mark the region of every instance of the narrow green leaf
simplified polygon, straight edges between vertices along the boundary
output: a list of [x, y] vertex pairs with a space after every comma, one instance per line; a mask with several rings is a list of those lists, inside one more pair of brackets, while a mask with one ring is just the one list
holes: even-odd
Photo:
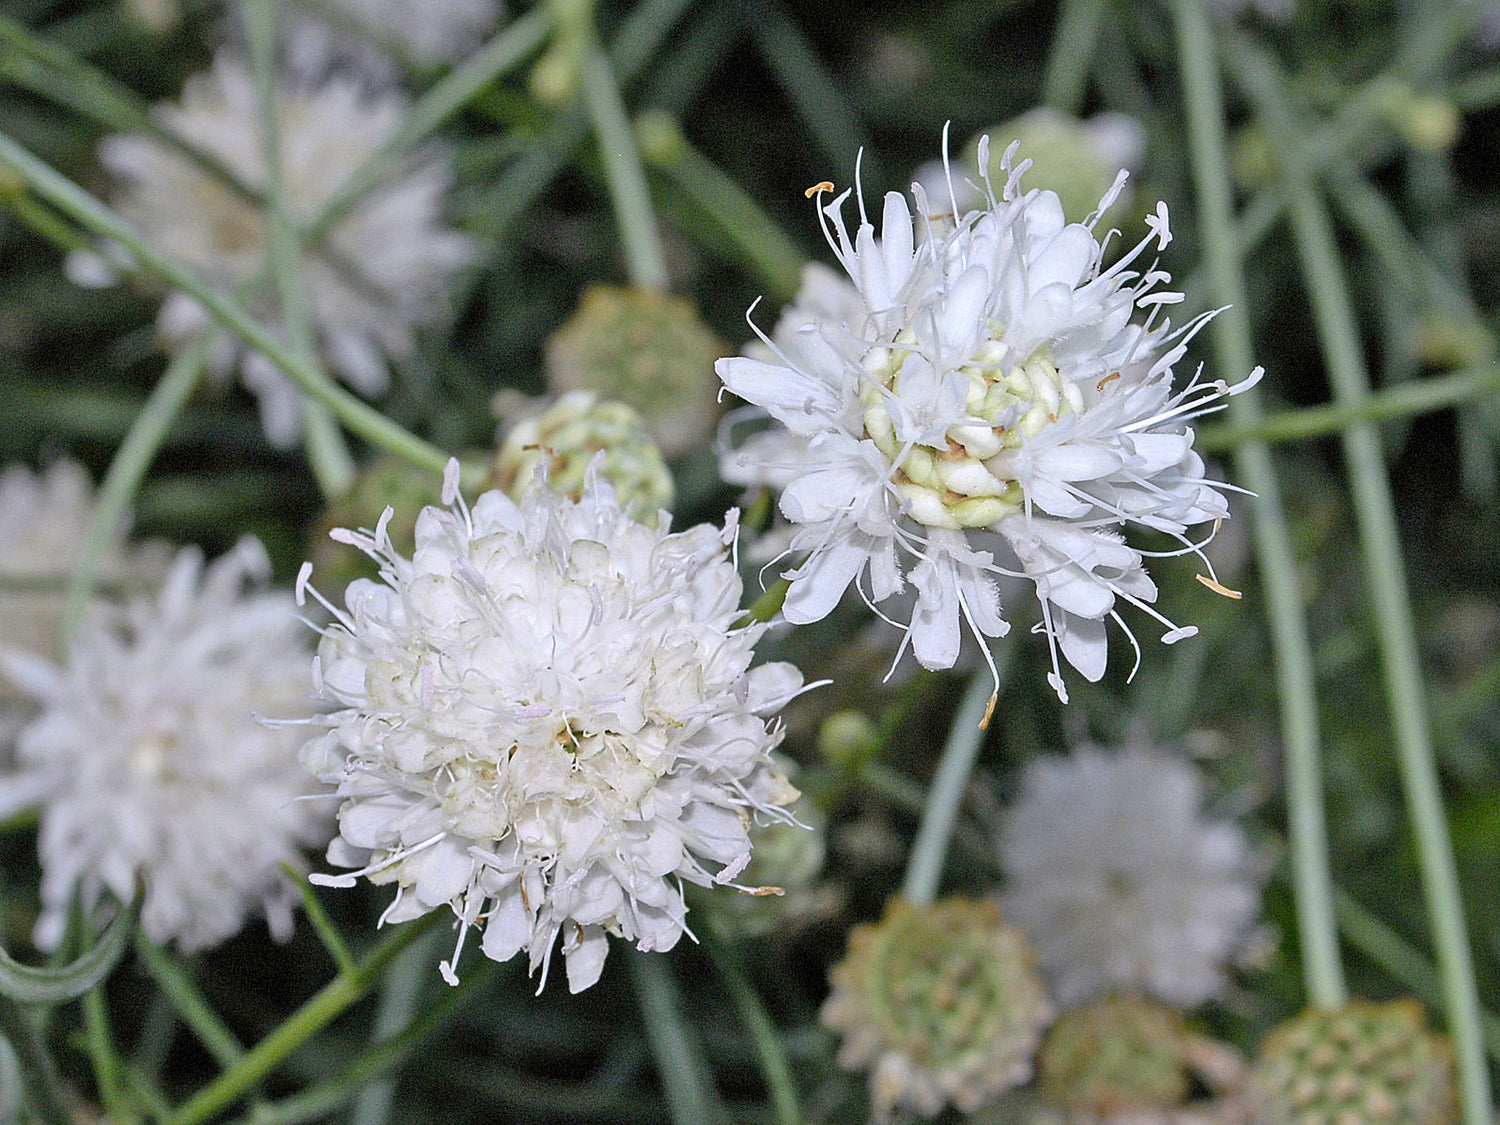
[[139, 918], [143, 895], [138, 893], [129, 909], [118, 916], [97, 944], [70, 964], [57, 968], [35, 968], [22, 965], [0, 948], [0, 993], [14, 1001], [27, 1004], [52, 1005], [72, 1000], [88, 992], [105, 979], [118, 963], [129, 944]]

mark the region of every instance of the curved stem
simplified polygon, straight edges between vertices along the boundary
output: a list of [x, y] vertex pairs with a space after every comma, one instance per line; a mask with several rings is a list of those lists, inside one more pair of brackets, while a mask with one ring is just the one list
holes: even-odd
[[[1416, 840], [1424, 890], [1442, 974], [1447, 1015], [1457, 1057], [1463, 1116], [1468, 1125], [1490, 1125], [1492, 1109], [1474, 971], [1430, 734], [1419, 658], [1392, 495], [1377, 431], [1367, 422], [1346, 428], [1343, 438], [1366, 572], [1408, 810]], [[1234, 53], [1237, 75], [1282, 157], [1285, 188], [1299, 254], [1335, 396], [1340, 402], [1359, 403], [1369, 395], [1369, 381], [1350, 299], [1327, 211], [1302, 163], [1300, 138], [1273, 62], [1257, 46], [1240, 39]]]
[[[1322, 788], [1321, 745], [1317, 713], [1315, 672], [1296, 564], [1280, 500], [1280, 488], [1270, 456], [1263, 441], [1244, 441], [1236, 455], [1240, 476], [1257, 497], [1252, 513], [1254, 540], [1271, 629], [1280, 708], [1297, 919], [1305, 985], [1313, 1004], [1336, 1007], [1346, 999], [1333, 905]], [[1190, 145], [1202, 231], [1234, 230], [1223, 108], [1212, 31], [1200, 0], [1172, 0], [1190, 130]], [[1217, 301], [1228, 305], [1210, 328], [1218, 360], [1227, 376], [1251, 367], [1251, 341], [1239, 246], [1230, 238], [1203, 239]], [[1254, 391], [1234, 397], [1229, 405], [1239, 426], [1255, 426], [1260, 419], [1258, 394]]]
[[1277, 444], [1336, 434], [1356, 424], [1409, 417], [1496, 395], [1500, 390], [1500, 367], [1488, 365], [1407, 382], [1371, 394], [1358, 401], [1280, 411], [1267, 415], [1248, 415], [1234, 410], [1234, 405], [1251, 397], [1242, 395], [1231, 401], [1232, 424], [1206, 427], [1199, 431], [1196, 447], [1205, 452], [1227, 452], [1254, 444]]
[[627, 957], [639, 999], [643, 1020], [674, 1125], [727, 1125], [729, 1119], [715, 1087], [698, 1043], [683, 1018], [681, 998], [666, 959], [660, 954], [629, 951]]
[[[441, 475], [450, 455], [413, 435], [363, 401], [326, 380], [245, 311], [237, 301], [216, 291], [193, 271], [151, 245], [115, 213], [4, 134], [0, 132], [0, 165], [10, 169], [39, 195], [89, 229], [126, 247], [140, 264], [172, 286], [188, 293], [217, 321], [263, 353], [311, 398], [327, 406], [351, 432], [421, 468]], [[479, 480], [466, 480], [466, 486], [478, 484]]]
[[[245, 6], [257, 98], [257, 112], [262, 160], [266, 173], [266, 214], [269, 231], [270, 264], [277, 288], [282, 321], [292, 351], [326, 382], [327, 376], [320, 365], [315, 329], [311, 319], [301, 264], [301, 248], [290, 212], [285, 181], [277, 111], [276, 54], [279, 0], [253, 0]], [[303, 417], [305, 450], [321, 491], [329, 500], [345, 493], [352, 486], [356, 473], [353, 459], [328, 408], [304, 396], [299, 400]]]
[[209, 1120], [249, 1090], [294, 1051], [355, 1002], [377, 981], [387, 966], [405, 948], [424, 934], [444, 915], [442, 910], [434, 910], [421, 918], [401, 925], [352, 970], [340, 974], [242, 1057], [239, 1062], [202, 1089], [166, 1121], [164, 1125], [194, 1125]]
[[1071, 115], [1077, 113], [1084, 100], [1100, 24], [1104, 11], [1104, 0], [1067, 0], [1063, 5], [1053, 37], [1042, 97], [1044, 104]]
[[63, 620], [64, 648], [70, 645], [93, 590], [103, 556], [124, 521], [129, 505], [166, 435], [203, 375], [205, 359], [212, 345], [214, 333], [206, 334], [172, 359], [119, 446], [102, 483], [89, 526], [67, 584]]
[[632, 283], [641, 288], [665, 291], [669, 282], [667, 267], [637, 145], [608, 56], [598, 45], [592, 26], [586, 31], [586, 44], [579, 64], [584, 102], [594, 126]]
[[[935, 897], [959, 807], [975, 761], [985, 738], [986, 728], [981, 725], [992, 705], [993, 680], [985, 668], [972, 676], [950, 726], [949, 733], [935, 774], [908, 862], [901, 895], [908, 902], [921, 905], [930, 904]], [[1009, 653], [1011, 646], [1005, 646], [1001, 653]]]
[[753, 988], [738, 950], [718, 936], [711, 923], [702, 937], [702, 944], [728, 990], [743, 1025], [749, 1032], [759, 1058], [777, 1122], [781, 1125], [797, 1125], [802, 1120], [796, 1086], [785, 1049], [760, 998]]

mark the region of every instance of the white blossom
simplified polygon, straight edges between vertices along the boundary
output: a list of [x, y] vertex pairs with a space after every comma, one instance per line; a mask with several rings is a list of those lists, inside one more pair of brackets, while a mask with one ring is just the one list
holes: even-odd
[[[439, 214], [450, 177], [444, 157], [428, 154], [409, 161], [357, 201], [299, 256], [309, 311], [327, 368], [366, 397], [383, 392], [390, 378], [386, 356], [404, 357], [414, 350], [414, 330], [442, 313], [447, 280], [474, 253], [470, 238], [446, 228]], [[164, 142], [145, 133], [108, 137], [99, 158], [118, 181], [112, 203], [148, 240], [226, 293], [260, 277], [252, 308], [263, 317], [278, 319], [268, 268], [269, 236], [263, 207]], [[311, 90], [284, 81], [277, 89], [275, 103], [286, 194], [293, 221], [309, 224], [395, 132], [410, 103], [400, 92], [366, 93], [352, 77], [334, 75]], [[221, 165], [252, 191], [267, 187], [254, 80], [240, 59], [222, 52], [210, 71], [188, 79], [179, 102], [157, 107], [157, 119], [164, 128]], [[301, 426], [297, 389], [266, 357], [226, 341], [209, 362], [222, 375], [238, 367], [243, 383], [258, 395], [266, 434], [278, 446], [296, 442]], [[208, 323], [205, 311], [187, 295], [175, 292], [164, 301], [157, 328], [170, 343], [194, 336]], [[72, 277], [88, 274], [75, 263]]]
[[1134, 744], [1115, 753], [1086, 745], [1067, 757], [1038, 757], [1028, 763], [999, 845], [1007, 883], [1001, 900], [1007, 915], [1028, 933], [1061, 1005], [1072, 1006], [1109, 991], [1142, 991], [1181, 1007], [1195, 1006], [1220, 990], [1225, 965], [1250, 934], [1260, 907], [1257, 866], [1244, 833], [1234, 823], [1209, 819], [1203, 812], [1203, 779], [1196, 768], [1177, 753]]
[[270, 565], [259, 543], [249, 538], [206, 568], [196, 548], [179, 551], [157, 595], [120, 604], [98, 600], [90, 606], [63, 666], [11, 648], [1, 653], [7, 672], [41, 704], [40, 714], [19, 733], [16, 772], [0, 779], [0, 815], [39, 806], [43, 912], [36, 930], [37, 945], [52, 949], [60, 938], [76, 886], [86, 906], [107, 891], [128, 902], [139, 874], [146, 882], [142, 929], [155, 942], [173, 941], [185, 952], [215, 945], [239, 931], [248, 913], [261, 909], [278, 937], [289, 933], [296, 892], [277, 865], [305, 866], [300, 849], [326, 841], [332, 828], [325, 804], [305, 799], [317, 788], [298, 767], [297, 750], [306, 735], [289, 725], [267, 725], [260, 716], [305, 717], [315, 708], [307, 682], [303, 632], [290, 594], [261, 589]]
[[781, 487], [780, 511], [795, 526], [785, 616], [795, 624], [819, 620], [853, 583], [872, 607], [915, 585], [918, 597], [903, 629], [918, 661], [928, 668], [950, 668], [958, 657], [961, 623], [982, 640], [1005, 634], [996, 576], [1023, 575], [1035, 585], [1052, 656], [1051, 684], [1066, 699], [1057, 654], [1093, 681], [1105, 672], [1107, 620], [1119, 621], [1117, 601], [1132, 603], [1162, 623], [1168, 643], [1190, 634], [1150, 608], [1157, 591], [1144, 566], [1145, 553], [1124, 541], [1127, 524], [1165, 533], [1203, 558], [1187, 529], [1228, 516], [1221, 485], [1206, 479], [1187, 421], [1255, 382], [1259, 372], [1235, 388], [1196, 381], [1174, 392], [1172, 367], [1205, 317], [1174, 331], [1161, 310], [1182, 297], [1161, 287], [1169, 275], [1137, 261], [1170, 241], [1165, 204], [1148, 219], [1151, 235], [1107, 267], [1094, 224], [1123, 187], [1123, 172], [1087, 223], [1066, 223], [1055, 193], [1018, 187], [1027, 163], [1012, 167], [1013, 145], [1000, 163], [1009, 175], [998, 198], [986, 179], [987, 206], [958, 217], [951, 199], [930, 206], [921, 186], [914, 186], [920, 233], [904, 196], [886, 195], [879, 238], [859, 196], [859, 225], [851, 238], [843, 219], [848, 190], [822, 208], [825, 234], [848, 278], [844, 297], [822, 290], [764, 341], [772, 356], [721, 359], [716, 367], [727, 388], [767, 412], [778, 425], [724, 455], [724, 474], [732, 480]]
[[[59, 654], [65, 589], [70, 572], [80, 558], [95, 509], [92, 484], [86, 469], [75, 461], [58, 460], [38, 474], [21, 465], [7, 466], [0, 474], [0, 647], [22, 650], [53, 659]], [[126, 546], [123, 526], [110, 534], [96, 569], [100, 581], [111, 588], [151, 587], [166, 569], [167, 551], [162, 543]], [[0, 668], [0, 714], [15, 709], [16, 693]]]
[[797, 793], [769, 757], [781, 734], [763, 719], [801, 689], [801, 675], [788, 664], [749, 665], [762, 625], [738, 626], [741, 584], [730, 557], [735, 521], [675, 533], [631, 521], [608, 485], [595, 477], [577, 503], [538, 485], [517, 504], [500, 492], [485, 492], [470, 510], [456, 499], [456, 466], [444, 494], [450, 508], [426, 507], [417, 521], [414, 557], [396, 554], [381, 523], [372, 533], [335, 532], [380, 562], [381, 581], [356, 580], [319, 648], [323, 693], [343, 706], [325, 737], [308, 742], [303, 760], [344, 798], [328, 862], [360, 871], [316, 880], [350, 886], [359, 874], [398, 890], [382, 921], [403, 922], [446, 904], [459, 919], [458, 948], [441, 969], [450, 983], [468, 930], [481, 927], [483, 953], [500, 962], [525, 949], [543, 979], [559, 934], [573, 992], [597, 981], [612, 933], [647, 951], [670, 949], [687, 929], [682, 884], [730, 884], [750, 860], [752, 816], [777, 821]]

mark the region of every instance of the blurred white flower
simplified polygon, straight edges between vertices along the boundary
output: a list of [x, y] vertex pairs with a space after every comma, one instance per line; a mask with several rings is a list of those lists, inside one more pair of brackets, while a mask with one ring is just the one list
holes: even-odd
[[[86, 468], [75, 462], [61, 459], [38, 474], [21, 465], [10, 465], [0, 472], [0, 647], [23, 650], [52, 660], [59, 655], [66, 582], [80, 556], [94, 512], [93, 488]], [[111, 537], [99, 562], [99, 581], [112, 586], [152, 586], [166, 569], [167, 548], [159, 542], [126, 548], [123, 527]], [[0, 712], [12, 707], [17, 701], [15, 690], [0, 668]]]
[[459, 61], [479, 47], [504, 10], [499, 0], [424, 0], [394, 3], [389, 0], [323, 0], [316, 10], [296, 5], [288, 6], [281, 35], [284, 64], [289, 73], [317, 80], [337, 72], [349, 72], [373, 86], [394, 85], [400, 80], [405, 62], [426, 68]]
[[1203, 779], [1196, 768], [1176, 753], [1137, 745], [1113, 753], [1087, 745], [1066, 758], [1042, 757], [1028, 763], [999, 845], [1007, 878], [1002, 903], [1008, 917], [1027, 932], [1052, 983], [1054, 996], [1065, 1008], [1110, 991], [1142, 991], [1184, 1008], [1194, 1006], [1215, 994], [1223, 983], [1223, 968], [1252, 931], [1260, 906], [1258, 868], [1244, 833], [1234, 823], [1209, 820], [1203, 813]]
[[[1027, 163], [1012, 167], [1013, 145], [1000, 162], [1008, 177], [998, 198], [986, 179], [987, 206], [959, 217], [951, 199], [930, 204], [920, 184], [913, 189], [926, 232], [919, 240], [906, 199], [892, 192], [885, 199], [880, 238], [859, 197], [859, 226], [851, 239], [841, 215], [849, 190], [823, 208], [825, 234], [859, 300], [822, 279], [766, 344], [773, 356], [720, 359], [716, 367], [727, 389], [764, 409], [780, 426], [725, 454], [724, 472], [731, 480], [781, 485], [780, 511], [796, 526], [789, 552], [805, 560], [790, 573], [785, 618], [801, 624], [825, 617], [852, 583], [871, 607], [900, 593], [908, 577], [918, 592], [904, 630], [918, 661], [928, 668], [951, 668], [959, 654], [961, 623], [981, 639], [1005, 634], [995, 577], [1022, 574], [1034, 583], [1052, 656], [1051, 684], [1065, 701], [1057, 652], [1091, 681], [1102, 677], [1107, 655], [1106, 620], [1119, 621], [1116, 600], [1128, 601], [1161, 622], [1167, 643], [1192, 634], [1150, 608], [1157, 594], [1139, 550], [1126, 544], [1120, 531], [1129, 523], [1176, 538], [1183, 553], [1203, 554], [1187, 529], [1228, 516], [1220, 484], [1206, 479], [1186, 421], [1218, 407], [1221, 398], [1252, 385], [1259, 372], [1236, 387], [1194, 381], [1174, 392], [1171, 369], [1206, 316], [1174, 331], [1160, 310], [1182, 296], [1159, 288], [1170, 276], [1154, 266], [1131, 268], [1143, 254], [1170, 242], [1165, 204], [1146, 220], [1152, 234], [1105, 269], [1094, 223], [1123, 187], [1123, 173], [1088, 222], [1068, 224], [1054, 192], [1018, 188]], [[1136, 308], [1147, 310], [1144, 325], [1129, 322]]]
[[796, 792], [769, 757], [781, 731], [764, 720], [801, 689], [801, 676], [790, 664], [749, 665], [762, 625], [738, 626], [741, 583], [729, 555], [736, 528], [702, 525], [674, 534], [631, 521], [606, 483], [591, 479], [577, 502], [537, 486], [518, 505], [500, 492], [485, 492], [471, 510], [456, 500], [456, 464], [444, 492], [450, 509], [426, 508], [418, 519], [413, 559], [395, 553], [381, 523], [372, 533], [335, 532], [380, 562], [383, 581], [355, 581], [319, 649], [323, 693], [347, 708], [329, 718], [333, 729], [304, 748], [305, 764], [345, 798], [329, 862], [361, 871], [314, 880], [349, 887], [359, 875], [399, 888], [382, 921], [405, 921], [447, 904], [460, 919], [459, 947], [441, 969], [450, 983], [467, 933], [482, 926], [484, 954], [501, 962], [526, 949], [543, 982], [558, 934], [575, 993], [598, 980], [612, 933], [645, 950], [667, 950], [686, 930], [682, 883], [730, 885], [750, 860], [752, 816], [781, 821]]
[[[474, 254], [470, 238], [443, 226], [440, 212], [449, 177], [446, 160], [432, 154], [409, 162], [354, 204], [300, 255], [310, 314], [328, 368], [367, 397], [385, 390], [389, 376], [386, 356], [403, 357], [412, 351], [414, 330], [442, 313], [446, 282]], [[154, 136], [132, 134], [109, 137], [100, 147], [100, 159], [118, 181], [112, 203], [147, 239], [227, 293], [258, 276], [265, 278], [250, 307], [263, 318], [278, 319], [267, 268], [269, 239], [261, 207]], [[285, 184], [293, 221], [308, 224], [395, 132], [409, 104], [400, 92], [366, 93], [353, 78], [334, 76], [312, 90], [283, 83], [275, 98]], [[254, 79], [240, 60], [222, 52], [211, 70], [187, 80], [180, 101], [157, 109], [160, 125], [219, 163], [253, 191], [266, 188]], [[297, 389], [263, 356], [226, 341], [209, 362], [222, 375], [237, 367], [245, 384], [258, 395], [266, 434], [278, 446], [296, 442], [301, 426]], [[193, 336], [208, 323], [207, 314], [187, 295], [175, 292], [164, 301], [157, 327], [170, 343]], [[74, 265], [73, 276], [82, 278], [93, 271]]]
[[300, 624], [290, 595], [261, 589], [270, 567], [260, 544], [249, 538], [206, 568], [197, 549], [181, 550], [157, 595], [123, 604], [97, 601], [90, 606], [64, 667], [11, 648], [0, 654], [9, 675], [40, 702], [42, 711], [18, 736], [16, 772], [0, 779], [0, 815], [39, 805], [43, 912], [35, 932], [38, 946], [52, 949], [61, 936], [76, 886], [86, 906], [107, 890], [125, 901], [133, 896], [137, 874], [146, 882], [142, 929], [155, 942], [174, 941], [184, 953], [217, 944], [239, 931], [248, 913], [261, 909], [278, 937], [289, 933], [296, 892], [277, 864], [305, 867], [300, 849], [326, 841], [332, 826], [326, 803], [302, 799], [317, 789], [297, 766], [297, 747], [307, 736], [293, 726], [267, 726], [259, 717], [304, 718], [313, 710]]

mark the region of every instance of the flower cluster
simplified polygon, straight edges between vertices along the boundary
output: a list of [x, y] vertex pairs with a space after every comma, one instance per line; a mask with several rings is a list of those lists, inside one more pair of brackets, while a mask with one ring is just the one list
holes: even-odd
[[[1057, 653], [1090, 680], [1100, 679], [1106, 665], [1106, 624], [1122, 600], [1160, 620], [1167, 643], [1192, 634], [1152, 609], [1157, 591], [1143, 564], [1147, 553], [1126, 543], [1121, 530], [1131, 525], [1176, 538], [1182, 551], [1203, 554], [1187, 530], [1228, 516], [1222, 486], [1206, 479], [1187, 421], [1252, 383], [1173, 386], [1173, 369], [1204, 317], [1174, 331], [1160, 311], [1182, 297], [1160, 287], [1170, 277], [1154, 265], [1135, 268], [1149, 249], [1171, 241], [1164, 204], [1148, 219], [1149, 236], [1109, 265], [1094, 224], [1123, 187], [1123, 173], [1087, 223], [1067, 223], [1054, 192], [1022, 189], [1012, 145], [1000, 162], [1007, 178], [998, 196], [986, 177], [987, 206], [956, 217], [950, 200], [931, 205], [920, 185], [913, 186], [921, 232], [903, 195], [886, 195], [879, 237], [859, 198], [859, 225], [851, 237], [843, 218], [848, 190], [822, 208], [825, 235], [852, 285], [842, 295], [821, 275], [800, 323], [786, 324], [767, 343], [773, 358], [733, 357], [716, 364], [726, 388], [766, 411], [781, 429], [726, 453], [726, 478], [781, 487], [780, 510], [795, 527], [789, 550], [804, 560], [789, 573], [785, 617], [798, 624], [827, 615], [852, 583], [872, 606], [898, 595], [909, 579], [917, 593], [903, 639], [926, 668], [952, 667], [964, 624], [981, 640], [1009, 630], [998, 600], [996, 575], [1022, 574], [1035, 585], [1052, 654], [1051, 684], [1066, 701]], [[988, 167], [987, 144], [981, 141], [979, 167]]]
[[[439, 215], [449, 176], [444, 160], [428, 156], [403, 168], [380, 188], [348, 206], [300, 256], [310, 314], [328, 367], [362, 395], [380, 394], [389, 381], [386, 355], [403, 357], [412, 351], [414, 329], [440, 314], [447, 278], [473, 255], [470, 239], [443, 226]], [[159, 138], [145, 133], [113, 136], [102, 144], [99, 158], [119, 182], [112, 203], [150, 241], [227, 293], [253, 281], [268, 285], [269, 230], [262, 205]], [[407, 98], [398, 92], [367, 93], [350, 77], [334, 76], [312, 90], [285, 83], [276, 90], [275, 105], [285, 188], [292, 219], [300, 225], [314, 222], [357, 172], [392, 136], [407, 110]], [[222, 52], [211, 70], [187, 81], [179, 103], [158, 108], [161, 125], [228, 171], [253, 193], [267, 187], [254, 79], [243, 63]], [[276, 444], [292, 444], [301, 430], [298, 396], [291, 382], [264, 357], [226, 340], [209, 362], [221, 374], [238, 367], [245, 384], [259, 396], [265, 433]], [[206, 313], [190, 298], [180, 292], [166, 298], [157, 323], [169, 342], [188, 338], [206, 325]], [[262, 316], [276, 314], [263, 300], [250, 302]]]
[[1068, 1007], [1113, 990], [1139, 990], [1185, 1008], [1201, 1003], [1220, 989], [1225, 964], [1244, 941], [1258, 913], [1260, 895], [1253, 857], [1245, 835], [1236, 825], [1203, 817], [1203, 777], [1187, 760], [1168, 751], [1134, 745], [1114, 753], [1085, 745], [1067, 758], [1036, 758], [1028, 764], [999, 846], [1007, 880], [1004, 908], [1036, 945], [1058, 1002]]
[[207, 567], [195, 548], [179, 552], [156, 596], [119, 604], [97, 601], [89, 609], [64, 667], [14, 649], [3, 652], [6, 671], [41, 704], [42, 712], [19, 733], [16, 773], [0, 779], [0, 817], [25, 807], [41, 807], [42, 913], [36, 932], [37, 945], [52, 949], [61, 937], [76, 886], [85, 906], [94, 904], [105, 890], [129, 901], [139, 874], [147, 884], [141, 924], [153, 942], [174, 941], [185, 953], [219, 943], [239, 930], [247, 914], [259, 907], [279, 937], [289, 933], [296, 891], [278, 865], [305, 866], [300, 849], [325, 842], [331, 830], [325, 804], [305, 799], [317, 789], [297, 767], [297, 749], [306, 736], [293, 725], [267, 726], [259, 717], [304, 718], [315, 709], [306, 679], [307, 655], [290, 595], [260, 589], [270, 566], [258, 542], [247, 540]]
[[543, 981], [559, 934], [573, 992], [596, 982], [613, 933], [646, 950], [669, 950], [687, 929], [682, 884], [731, 884], [750, 860], [752, 818], [782, 819], [796, 792], [769, 756], [781, 735], [764, 720], [801, 689], [801, 675], [788, 664], [749, 665], [762, 625], [738, 626], [741, 582], [728, 554], [736, 527], [650, 528], [631, 520], [607, 483], [594, 479], [575, 502], [538, 485], [518, 505], [499, 491], [486, 492], [470, 509], [456, 498], [456, 463], [444, 491], [450, 506], [422, 511], [410, 560], [393, 551], [382, 524], [371, 533], [338, 533], [379, 561], [382, 581], [356, 580], [319, 648], [322, 691], [344, 707], [303, 751], [306, 765], [344, 798], [329, 862], [359, 871], [318, 881], [352, 886], [358, 874], [399, 889], [383, 920], [401, 922], [445, 905], [460, 919], [459, 949], [442, 970], [450, 982], [467, 932], [482, 927], [484, 954], [502, 961], [525, 949]]
[[995, 904], [955, 898], [923, 906], [893, 898], [880, 922], [858, 925], [850, 932], [848, 954], [830, 971], [831, 992], [820, 1013], [823, 1024], [844, 1034], [837, 1061], [846, 1068], [870, 1070], [870, 1091], [877, 1119], [885, 1120], [898, 1106], [931, 1118], [949, 1103], [970, 1114], [1005, 1090], [1030, 1078], [1033, 1058], [1053, 1011], [1023, 933], [1003, 921]]
[[[93, 489], [86, 469], [75, 461], [59, 460], [39, 474], [17, 464], [0, 471], [0, 647], [22, 650], [53, 659], [59, 652], [65, 586], [68, 574], [80, 557], [94, 512]], [[103, 582], [122, 586], [154, 584], [166, 567], [166, 552], [160, 544], [126, 547], [122, 528], [111, 536], [99, 560], [98, 573]], [[0, 715], [9, 710], [14, 693], [0, 669]]]

